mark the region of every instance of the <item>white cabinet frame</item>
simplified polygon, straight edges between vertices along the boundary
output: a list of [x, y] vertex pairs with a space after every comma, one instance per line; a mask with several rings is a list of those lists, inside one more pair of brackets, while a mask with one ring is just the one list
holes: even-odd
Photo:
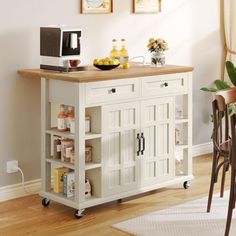
[[[192, 170], [192, 154], [191, 150], [192, 144], [192, 72], [174, 74], [157, 76], [150, 76], [139, 78], [114, 80], [98, 82], [84, 83], [78, 83], [41, 78], [41, 167], [42, 185], [40, 195], [48, 199], [53, 200], [76, 209], [81, 209], [145, 192], [163, 187], [181, 183], [193, 179]], [[144, 132], [143, 126], [143, 104], [155, 101], [158, 103], [167, 100], [174, 106], [176, 95], [185, 95], [184, 104], [186, 117], [184, 121], [187, 126], [187, 138], [188, 142], [187, 146], [183, 148], [184, 162], [183, 176], [176, 176], [174, 172], [174, 160], [170, 167], [170, 175], [166, 178], [161, 179], [144, 184], [143, 181], [143, 174], [141, 170], [143, 164], [142, 157], [136, 156], [135, 176], [136, 180], [132, 187], [123, 188], [119, 191], [110, 192], [107, 195], [106, 188], [107, 180], [104, 176], [107, 167], [105, 150], [108, 133], [112, 131], [107, 130], [107, 118], [105, 116], [111, 107], [123, 109], [132, 106], [137, 108], [137, 115], [139, 125], [119, 128], [118, 130], [123, 136], [125, 131], [134, 129], [135, 134]], [[53, 162], [48, 160], [50, 145], [50, 135], [59, 133], [50, 129], [51, 111], [51, 103], [63, 104], [70, 105], [75, 107], [76, 120], [75, 124], [77, 132], [73, 137], [75, 141], [75, 150], [76, 160], [74, 165], [71, 165], [75, 172], [76, 177], [75, 190], [75, 197], [72, 199], [68, 199], [64, 196], [53, 193], [51, 189], [51, 166]], [[94, 133], [89, 136], [85, 134], [85, 128], [84, 119], [86, 111], [90, 107], [100, 107], [101, 134]], [[100, 138], [101, 148], [101, 163], [91, 167], [86, 167], [85, 160], [85, 141]], [[85, 179], [86, 171], [90, 171], [89, 173], [93, 180], [93, 184], [98, 189], [97, 194], [89, 199], [85, 199]], [[174, 128], [176, 122], [174, 111], [172, 106], [169, 124], [169, 129], [173, 129], [169, 133], [171, 141], [169, 142], [171, 146], [168, 154], [173, 161], [174, 159], [174, 147], [173, 142]], [[90, 93], [98, 88], [96, 96]], [[125, 167], [123, 158], [120, 165]], [[114, 91], [119, 91], [120, 95], [115, 94]], [[71, 136], [68, 134], [62, 134], [62, 136]], [[61, 166], [67, 166], [63, 163], [60, 163]], [[134, 91], [129, 95], [129, 90]], [[123, 176], [120, 180], [124, 183]], [[179, 89], [173, 89], [176, 85]], [[97, 95], [100, 98], [96, 100]], [[154, 83], [153, 87], [149, 86]], [[167, 87], [170, 83], [170, 88]], [[124, 97], [121, 96], [124, 92]]]

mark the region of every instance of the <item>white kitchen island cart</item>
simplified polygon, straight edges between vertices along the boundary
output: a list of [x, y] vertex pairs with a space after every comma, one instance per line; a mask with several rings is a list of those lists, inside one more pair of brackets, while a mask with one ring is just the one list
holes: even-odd
[[[67, 73], [52, 72], [36, 69], [19, 70], [19, 74], [28, 78], [41, 79], [41, 169], [42, 185], [40, 194], [43, 198], [42, 204], [47, 207], [52, 200], [76, 209], [75, 216], [80, 218], [84, 209], [89, 207], [175, 184], [182, 183], [187, 189], [192, 178], [192, 156], [191, 152], [192, 140], [192, 67], [166, 65], [160, 68], [145, 66], [132, 67], [128, 70], [120, 69], [115, 69], [111, 71], [100, 71], [94, 68], [90, 68], [86, 71]], [[55, 192], [53, 186], [55, 182], [53, 175], [54, 168], [66, 167], [70, 172], [74, 172], [74, 195], [68, 198], [63, 192]], [[73, 163], [52, 158], [52, 141], [54, 136], [74, 141], [74, 154], [75, 158]], [[57, 112], [61, 104], [74, 107], [75, 116], [75, 133], [66, 132], [60, 132], [55, 128]], [[90, 162], [85, 162], [85, 147], [88, 145], [92, 147], [92, 158]], [[91, 125], [89, 134], [85, 132], [85, 116], [91, 117]], [[86, 179], [89, 180], [91, 188], [91, 196], [86, 197]]]

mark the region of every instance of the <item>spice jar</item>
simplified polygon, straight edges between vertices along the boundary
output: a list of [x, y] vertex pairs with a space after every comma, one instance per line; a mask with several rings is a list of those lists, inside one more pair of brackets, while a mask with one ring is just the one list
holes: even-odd
[[61, 159], [61, 137], [57, 136], [53, 136], [54, 140], [53, 141], [53, 159]]
[[92, 162], [92, 146], [86, 146], [85, 149], [85, 162]]
[[73, 133], [74, 135], [75, 131], [75, 118], [71, 118], [70, 121], [70, 133]]
[[73, 150], [74, 152], [74, 140], [70, 139], [63, 139], [61, 142], [61, 161], [64, 162], [70, 162], [71, 160], [71, 154]]
[[57, 130], [63, 132], [67, 130], [66, 119], [65, 107], [64, 105], [60, 105], [60, 111], [57, 117]]
[[[74, 120], [75, 116], [74, 115], [74, 108], [72, 106], [68, 106], [68, 110], [66, 114], [66, 118], [67, 130], [70, 131], [71, 131], [71, 121]], [[73, 133], [75, 132], [70, 132]]]

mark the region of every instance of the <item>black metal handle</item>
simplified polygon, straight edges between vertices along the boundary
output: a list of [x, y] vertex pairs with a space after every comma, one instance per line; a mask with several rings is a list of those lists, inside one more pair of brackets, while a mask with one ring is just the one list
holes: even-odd
[[143, 155], [145, 150], [145, 140], [144, 133], [141, 133], [141, 138], [143, 142], [142, 145], [141, 155]]
[[116, 88], [113, 88], [109, 91], [112, 93], [116, 93]]
[[168, 83], [166, 81], [163, 85], [164, 87], [168, 87]]
[[139, 157], [141, 150], [141, 140], [139, 132], [137, 135], [138, 143], [138, 149], [137, 154]]

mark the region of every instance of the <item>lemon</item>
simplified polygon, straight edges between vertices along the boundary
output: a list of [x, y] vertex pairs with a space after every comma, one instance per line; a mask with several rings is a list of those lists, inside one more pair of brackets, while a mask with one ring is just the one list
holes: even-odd
[[99, 63], [99, 59], [95, 58], [97, 59], [94, 59], [93, 64], [97, 65]]
[[127, 62], [126, 61], [123, 65], [123, 69], [129, 69], [130, 68], [130, 64]]
[[104, 63], [101, 59], [98, 63], [98, 65], [104, 65]]
[[116, 65], [120, 64], [120, 61], [118, 59], [114, 59], [113, 61], [114, 65]]

